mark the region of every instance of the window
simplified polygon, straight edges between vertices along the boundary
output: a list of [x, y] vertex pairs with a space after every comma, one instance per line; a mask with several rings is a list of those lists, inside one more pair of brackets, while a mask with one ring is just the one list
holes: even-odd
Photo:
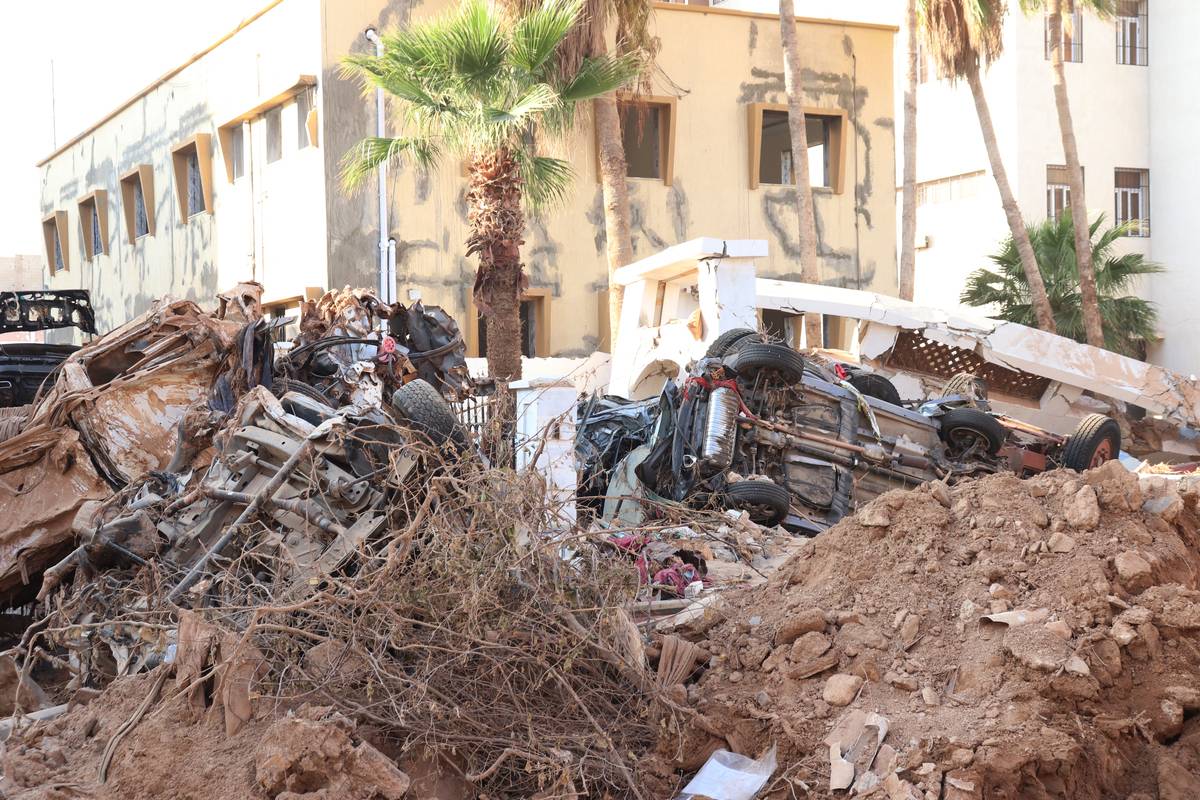
[[[549, 334], [549, 312], [550, 290], [533, 288], [526, 291], [521, 301], [519, 312], [521, 331], [521, 352], [524, 357], [544, 357], [550, 355]], [[478, 353], [481, 357], [487, 355], [487, 331], [486, 318], [479, 314], [477, 321], [478, 341]]]
[[235, 181], [244, 176], [245, 168], [244, 145], [244, 125], [240, 123], [231, 127], [229, 139], [230, 143], [228, 156], [230, 160], [229, 166], [231, 179]]
[[1070, 192], [1068, 172], [1066, 166], [1052, 166], [1048, 165], [1046, 169], [1047, 201], [1047, 217], [1056, 221], [1060, 219], [1062, 212], [1070, 210]]
[[[622, 131], [622, 138], [627, 164], [628, 177], [663, 180], [664, 184], [670, 186], [673, 180], [673, 166], [676, 108], [676, 99], [671, 97], [643, 96], [636, 102], [619, 102], [618, 107]], [[597, 142], [597, 178], [599, 179], [598, 159], [599, 147]]]
[[1150, 232], [1149, 189], [1149, 170], [1139, 169], [1117, 169], [1114, 173], [1115, 201], [1115, 217], [1117, 224], [1130, 223], [1130, 229], [1127, 235], [1135, 237], [1148, 237]]
[[109, 253], [109, 245], [107, 237], [107, 191], [97, 190], [79, 200], [78, 205], [84, 255], [86, 260], [94, 260], [97, 256]]
[[296, 97], [297, 141], [297, 149], [303, 149], [315, 144], [310, 129], [309, 122], [313, 107], [312, 88], [300, 92]]
[[[1061, 30], [1062, 58], [1064, 62], [1083, 62], [1083, 40], [1082, 13], [1077, 10], [1070, 14], [1064, 13], [1061, 18]], [[1045, 18], [1045, 59], [1051, 59], [1051, 43], [1053, 39], [1051, 32], [1051, 17], [1047, 14]]]
[[918, 42], [917, 67], [917, 79], [919, 84], [924, 84], [930, 81], [931, 77], [934, 77], [927, 50], [923, 42]]
[[1118, 64], [1147, 66], [1148, 62], [1147, 9], [1147, 0], [1118, 0], [1116, 11], [1116, 60]]
[[929, 205], [972, 199], [979, 195], [986, 173], [982, 170], [919, 183], [916, 186], [916, 202], [918, 207]]
[[762, 309], [760, 313], [762, 329], [773, 339], [783, 342], [792, 347], [797, 347], [800, 340], [800, 333], [802, 329], [803, 316], [775, 309]]
[[[149, 164], [139, 166], [120, 177], [121, 200], [128, 239], [131, 243], [144, 236], [150, 235], [154, 229], [153, 184], [153, 168]], [[150, 203], [146, 204], [149, 196]]]
[[266, 163], [272, 163], [281, 159], [282, 155], [282, 130], [281, 107], [276, 107], [267, 111], [265, 115], [266, 127]]
[[175, 147], [172, 152], [173, 168], [181, 218], [185, 220], [212, 209], [211, 135], [207, 134], [197, 134], [190, 139]]
[[[785, 105], [755, 103], [749, 107], [750, 141], [750, 188], [756, 188], [760, 185], [792, 185], [796, 180], [787, 110]], [[806, 109], [805, 115], [808, 150], [807, 158], [812, 186], [832, 189], [836, 194], [842, 191], [843, 134], [845, 117], [843, 113]]]
[[63, 211], [55, 211], [43, 219], [42, 223], [44, 243], [47, 261], [51, 275], [69, 269], [69, 255], [65, 245], [67, 241], [67, 213]]

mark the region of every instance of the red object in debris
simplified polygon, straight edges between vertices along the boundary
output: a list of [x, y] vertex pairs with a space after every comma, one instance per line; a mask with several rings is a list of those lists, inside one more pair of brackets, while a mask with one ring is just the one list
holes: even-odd
[[390, 335], [384, 336], [380, 347], [380, 354], [384, 354], [389, 355], [395, 353], [397, 345], [395, 339]]
[[835, 373], [839, 379], [844, 381], [848, 378], [850, 373], [845, 367], [845, 366], [839, 363], [834, 365], [834, 369]]

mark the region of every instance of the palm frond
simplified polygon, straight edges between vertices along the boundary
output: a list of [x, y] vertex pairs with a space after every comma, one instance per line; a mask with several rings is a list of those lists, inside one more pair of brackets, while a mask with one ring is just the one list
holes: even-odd
[[578, 102], [595, 98], [620, 88], [628, 83], [638, 74], [640, 68], [638, 58], [633, 54], [614, 57], [603, 56], [585, 59], [577, 73], [558, 91], [564, 102]]
[[519, 16], [513, 29], [511, 59], [514, 65], [531, 74], [539, 73], [554, 54], [578, 19], [582, 8], [582, 0], [543, 0], [540, 6]]
[[363, 140], [354, 148], [346, 153], [342, 160], [342, 183], [348, 189], [354, 189], [381, 164], [407, 156], [423, 168], [431, 168], [435, 166], [440, 153], [438, 146], [427, 138], [387, 138], [371, 137]]
[[530, 115], [556, 107], [560, 101], [558, 93], [551, 87], [543, 83], [539, 83], [532, 86], [512, 104], [505, 108], [484, 108], [485, 119], [492, 123], [518, 125], [523, 124]]
[[509, 49], [509, 41], [506, 36], [501, 16], [491, 8], [485, 0], [466, 0], [458, 14], [451, 18], [445, 26], [437, 30], [450, 70], [469, 86], [479, 87], [495, 79], [505, 62]]
[[520, 154], [519, 159], [526, 203], [533, 211], [544, 209], [562, 203], [566, 198], [575, 173], [568, 162], [558, 158]]

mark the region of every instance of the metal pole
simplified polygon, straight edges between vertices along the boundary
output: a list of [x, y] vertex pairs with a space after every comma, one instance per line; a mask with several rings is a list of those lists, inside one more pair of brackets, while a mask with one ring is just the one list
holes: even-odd
[[[378, 165], [378, 199], [379, 233], [378, 245], [379, 253], [379, 298], [386, 303], [394, 290], [388, 284], [388, 218], [386, 177], [387, 179], [387, 166], [385, 161]], [[381, 139], [386, 138], [385, 111], [385, 97], [383, 88], [377, 88], [376, 93], [376, 109], [377, 113], [376, 136]], [[377, 58], [384, 56], [384, 45], [375, 28], [368, 28], [365, 32], [365, 37], [374, 44]]]

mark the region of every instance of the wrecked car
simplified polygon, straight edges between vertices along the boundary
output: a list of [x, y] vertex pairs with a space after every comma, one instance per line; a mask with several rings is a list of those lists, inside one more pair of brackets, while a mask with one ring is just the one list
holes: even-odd
[[[87, 335], [97, 333], [90, 297], [86, 290], [34, 290], [0, 292], [0, 334], [19, 332], [26, 333], [69, 328], [76, 328]], [[73, 345], [38, 342], [0, 342], [0, 409], [19, 409], [3, 416], [19, 416], [23, 407], [32, 403], [46, 380], [66, 358], [79, 348]], [[0, 440], [6, 437], [0, 424]]]
[[[1117, 456], [1121, 436], [1116, 422], [1099, 414], [1084, 418], [1073, 437], [1060, 437], [988, 410], [986, 402], [965, 391], [908, 407], [865, 393], [854, 383], [785, 345], [764, 340], [748, 329], [719, 336], [680, 386], [669, 382], [657, 403], [655, 423], [643, 429], [647, 447], [627, 455], [614, 467], [615, 479], [632, 469], [651, 497], [698, 506], [744, 509], [753, 521], [807, 533], [820, 532], [883, 492], [941, 478], [946, 481], [1008, 470], [1024, 476], [1059, 466], [1083, 470]], [[597, 426], [611, 429], [613, 412], [580, 422], [581, 440], [595, 442]], [[586, 460], [584, 486], [601, 481]], [[629, 486], [625, 482], [604, 490], [609, 501]]]

